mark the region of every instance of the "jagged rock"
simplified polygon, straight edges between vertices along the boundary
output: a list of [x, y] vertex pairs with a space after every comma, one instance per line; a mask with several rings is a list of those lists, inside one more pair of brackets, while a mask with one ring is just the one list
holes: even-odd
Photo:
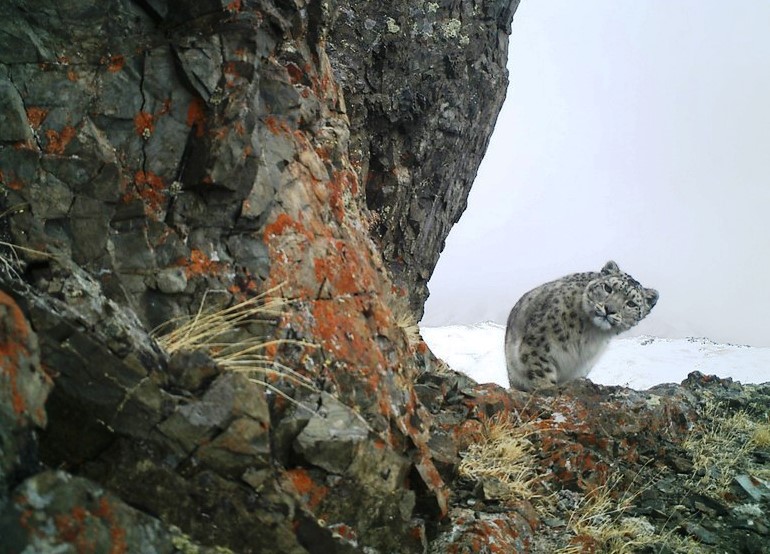
[[37, 336], [31, 329], [19, 306], [6, 294], [0, 291], [0, 505], [5, 499], [8, 487], [20, 478], [38, 470], [36, 453], [37, 445], [34, 429], [46, 426], [45, 402], [52, 386], [51, 380], [41, 367]]
[[[631, 533], [649, 534], [647, 547], [675, 551], [709, 551], [764, 552], [763, 540], [770, 521], [770, 498], [755, 499], [747, 490], [740, 496], [740, 481], [755, 491], [766, 485], [738, 472], [735, 489], [705, 486], [692, 464], [696, 452], [687, 443], [701, 427], [718, 437], [729, 434], [735, 438], [734, 445], [704, 443], [703, 452], [714, 459], [710, 465], [733, 464], [737, 468], [751, 468], [752, 474], [767, 476], [768, 464], [750, 453], [762, 450], [749, 442], [750, 434], [740, 438], [734, 429], [723, 428], [724, 420], [738, 413], [739, 425], [745, 425], [742, 413], [755, 418], [756, 425], [765, 425], [770, 389], [767, 385], [747, 386], [693, 372], [681, 386], [667, 385], [644, 391], [595, 385], [584, 379], [557, 389], [529, 394], [492, 385], [466, 384], [458, 388], [461, 380], [451, 372], [420, 377], [435, 390], [445, 391], [445, 403], [438, 407], [439, 399], [432, 396], [432, 403], [443, 417], [433, 419], [431, 444], [440, 444], [440, 457], [448, 467], [458, 468], [464, 452], [479, 439], [479, 426], [499, 415], [512, 414], [533, 446], [532, 471], [540, 478], [540, 502], [557, 492], [559, 501], [540, 504], [549, 517], [525, 517], [531, 524], [531, 535], [514, 526], [524, 504], [508, 505], [495, 480], [483, 477], [473, 480], [455, 477], [452, 487], [455, 493], [448, 520], [439, 527], [442, 551], [459, 550], [473, 540], [477, 549], [524, 538], [523, 552], [551, 552], [571, 545], [590, 549], [607, 548], [588, 535], [576, 535], [568, 523], [576, 518], [575, 512], [597, 491], [610, 488], [612, 502], [621, 503], [625, 497], [634, 501], [614, 515], [599, 511], [591, 517], [597, 522], [620, 529], [626, 526], [626, 542], [639, 539]], [[496, 527], [496, 536], [485, 541], [474, 525], [468, 526], [467, 505], [473, 505], [474, 521], [502, 517], [515, 527]], [[676, 546], [674, 541], [689, 535], [695, 542]], [[731, 411], [738, 397], [746, 412]], [[725, 411], [715, 412], [706, 406], [718, 404]], [[735, 451], [718, 452], [727, 447]]]
[[[421, 357], [393, 314], [403, 298], [368, 231], [372, 218], [366, 199], [368, 172], [359, 172], [343, 90], [336, 79], [344, 72], [327, 53], [344, 39], [333, 35], [344, 3], [326, 6], [264, 1], [146, 2], [122, 0], [104, 12], [81, 0], [28, 4], [14, 0], [0, 6], [0, 119], [0, 231], [5, 242], [19, 246], [3, 284], [23, 306], [41, 338], [41, 359], [55, 376], [56, 387], [46, 407], [52, 425], [40, 436], [43, 461], [89, 478], [205, 542], [256, 552], [278, 545], [284, 552], [353, 547], [408, 552], [424, 550], [427, 540], [421, 516], [446, 511], [448, 492], [427, 448], [429, 416], [412, 389]], [[441, 117], [446, 130], [466, 133], [473, 154], [457, 160], [465, 189], [478, 163], [505, 86], [503, 68], [511, 9], [492, 4], [454, 15], [449, 5], [422, 10], [426, 21], [442, 23], [442, 42], [426, 58], [426, 64], [441, 60], [457, 19], [471, 34], [452, 47], [452, 71], [423, 84], [448, 93], [425, 121]], [[273, 389], [231, 374], [197, 354], [167, 354], [154, 342], [150, 329], [211, 308], [227, 306], [277, 286], [289, 302], [277, 325], [255, 325], [241, 332], [277, 340], [268, 355], [309, 379], [303, 388], [279, 378]], [[294, 420], [279, 399], [285, 393], [302, 405], [321, 392], [359, 413], [367, 432], [342, 441], [319, 415]], [[471, 129], [460, 96], [477, 75], [470, 62], [488, 77], [476, 116], [485, 125]], [[412, 36], [404, 33], [376, 56], [397, 63], [413, 54]], [[313, 475], [314, 491], [328, 490], [325, 502], [292, 484], [291, 475]], [[361, 142], [368, 123], [357, 118], [354, 141]], [[427, 171], [436, 166], [426, 145], [420, 151]], [[446, 221], [455, 220], [461, 202], [453, 199]], [[445, 159], [446, 143], [433, 149], [435, 159]], [[439, 244], [449, 227], [440, 227], [432, 242]], [[260, 520], [269, 531], [244, 524]]]
[[46, 471], [29, 478], [14, 490], [8, 503], [0, 508], [0, 527], [3, 531], [0, 553], [7, 554], [22, 552], [152, 552], [158, 553], [195, 552], [202, 554], [226, 554], [227, 550], [206, 547], [192, 540], [177, 528], [168, 526], [132, 507], [88, 480], [70, 475], [62, 471]]
[[533, 524], [516, 511], [512, 510], [504, 514], [490, 514], [470, 509], [456, 508], [448, 514], [453, 527], [444, 531], [431, 543], [429, 551], [432, 554], [443, 554], [449, 552], [530, 552], [533, 538]]
[[421, 315], [428, 294], [427, 285], [451, 227], [465, 210], [467, 197], [507, 91], [507, 45], [512, 17], [518, 6], [519, 0], [482, 0], [464, 3], [439, 0], [397, 3], [339, 1], [335, 4], [336, 16], [329, 32], [328, 50], [334, 72], [342, 86], [351, 123], [351, 155], [360, 182], [364, 184], [367, 204], [375, 216], [372, 232], [398, 285], [408, 291], [412, 309]]
[[[310, 464], [320, 467], [333, 474], [343, 474], [352, 463], [357, 446], [369, 436], [370, 429], [364, 420], [357, 414], [327, 393], [319, 399], [317, 411], [306, 423], [300, 433], [296, 436], [294, 450], [304, 458]], [[383, 468], [389, 472], [390, 468]]]

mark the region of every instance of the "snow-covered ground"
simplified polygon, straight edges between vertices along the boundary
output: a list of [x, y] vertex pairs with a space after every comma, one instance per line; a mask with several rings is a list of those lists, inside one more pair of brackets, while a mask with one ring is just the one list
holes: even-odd
[[[679, 383], [692, 371], [732, 378], [743, 383], [759, 383], [770, 382], [770, 348], [715, 343], [703, 338], [672, 339], [642, 336], [627, 338], [616, 338], [588, 376], [592, 381], [607, 385], [621, 385], [640, 390], [649, 388], [657, 384], [670, 382]], [[504, 326], [489, 322], [479, 324], [421, 328], [422, 336], [434, 353], [454, 369], [465, 373], [480, 383], [493, 382], [507, 387], [508, 383], [503, 350]]]

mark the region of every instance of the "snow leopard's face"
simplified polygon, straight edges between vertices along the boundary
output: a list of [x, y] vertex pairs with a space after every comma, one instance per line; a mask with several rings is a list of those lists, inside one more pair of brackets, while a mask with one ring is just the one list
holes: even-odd
[[620, 270], [615, 262], [609, 261], [603, 268], [598, 278], [591, 281], [587, 286], [583, 295], [583, 308], [590, 318], [594, 325], [603, 330], [619, 333], [636, 325], [649, 313], [656, 303], [659, 296], [656, 290], [642, 287], [635, 279]]

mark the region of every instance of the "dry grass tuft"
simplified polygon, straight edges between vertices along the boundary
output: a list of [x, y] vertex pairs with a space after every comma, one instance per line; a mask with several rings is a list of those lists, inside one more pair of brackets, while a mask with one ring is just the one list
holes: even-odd
[[[316, 347], [309, 343], [285, 339], [269, 339], [262, 333], [255, 333], [254, 329], [264, 328], [266, 324], [274, 324], [287, 307], [287, 300], [275, 294], [280, 285], [259, 295], [228, 307], [210, 311], [203, 310], [208, 293], [203, 298], [200, 309], [194, 316], [176, 319], [157, 328], [153, 333], [159, 345], [172, 355], [176, 351], [203, 349], [226, 371], [235, 371], [247, 373], [253, 381], [296, 404], [295, 400], [288, 396], [273, 384], [276, 380], [286, 380], [297, 386], [313, 391], [317, 391], [315, 384], [308, 378], [275, 360], [275, 350], [281, 344], [291, 344]], [[175, 327], [170, 332], [163, 332], [170, 327]]]
[[414, 346], [421, 342], [422, 340], [418, 323], [406, 297], [392, 297], [390, 305], [396, 326], [401, 329], [409, 345]]
[[437, 359], [437, 362], [432, 369], [432, 371], [441, 374], [446, 374], [452, 371], [452, 370], [448, 363], [441, 359]]
[[751, 444], [756, 448], [765, 449], [770, 448], [770, 421], [757, 423], [752, 433], [750, 440]]
[[734, 477], [740, 473], [751, 469], [750, 453], [757, 448], [763, 448], [770, 444], [770, 424], [756, 422], [744, 411], [729, 414], [715, 402], [709, 400], [704, 409], [702, 427], [694, 432], [684, 441], [683, 445], [690, 455], [694, 466], [694, 480], [707, 491], [720, 495], [728, 491]]
[[498, 414], [484, 422], [481, 440], [471, 445], [462, 455], [462, 460], [458, 468], [459, 475], [479, 481], [492, 480], [500, 492], [499, 498], [507, 503], [519, 500], [532, 500], [541, 496], [535, 491], [539, 479], [536, 473], [536, 465], [533, 454], [533, 446], [528, 437], [535, 432], [528, 424], [515, 422], [510, 414]]
[[586, 493], [575, 508], [567, 524], [567, 530], [574, 536], [569, 545], [557, 551], [557, 554], [578, 554], [584, 552], [600, 552], [610, 554], [631, 554], [646, 549], [656, 551], [666, 551], [684, 554], [692, 554], [706, 552], [700, 544], [690, 538], [675, 536], [673, 529], [662, 535], [657, 532], [654, 526], [644, 518], [627, 516], [634, 502], [652, 484], [632, 490], [633, 485], [622, 492], [616, 490], [619, 483], [611, 481]]
[[614, 498], [617, 483], [608, 483], [590, 491], [583, 496], [568, 521], [567, 528], [575, 537], [569, 546], [559, 551], [559, 554], [576, 554], [584, 551], [585, 547], [591, 545], [591, 551], [608, 552], [619, 554], [636, 552], [640, 547], [649, 545], [655, 534], [655, 528], [644, 519], [623, 516], [633, 506], [633, 500], [641, 491], [631, 494], [625, 491], [618, 499]]

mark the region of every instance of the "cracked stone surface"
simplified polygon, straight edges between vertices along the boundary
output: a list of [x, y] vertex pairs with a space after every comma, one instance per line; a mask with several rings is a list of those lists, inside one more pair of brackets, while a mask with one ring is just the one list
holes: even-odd
[[38, 470], [37, 457], [37, 440], [34, 430], [45, 426], [47, 421], [45, 403], [52, 386], [51, 380], [41, 367], [39, 344], [37, 338], [19, 307], [11, 297], [0, 290], [0, 505], [5, 500], [8, 488], [21, 478]]
[[375, 216], [371, 231], [397, 284], [407, 290], [411, 306], [420, 316], [428, 294], [427, 285], [450, 229], [466, 208], [468, 194], [504, 99], [508, 82], [506, 70], [508, 35], [519, 0], [477, 0], [462, 3], [436, 0], [402, 3], [338, 3], [327, 46], [335, 74], [343, 88], [351, 126], [351, 160], [365, 189], [366, 203]]
[[127, 505], [119, 499], [88, 480], [70, 475], [62, 471], [46, 471], [29, 478], [14, 490], [8, 503], [0, 509], [0, 527], [4, 532], [0, 552], [46, 552], [93, 551], [98, 546], [106, 552], [155, 552], [159, 554], [171, 554], [177, 552], [198, 552], [202, 554], [224, 554], [223, 550], [204, 546], [191, 539], [177, 528], [169, 526]]
[[[388, 13], [358, 3], [254, 0], [119, 0], [104, 11], [83, 0], [10, 1], [0, 5], [0, 236], [1, 284], [39, 338], [40, 363], [53, 383], [27, 391], [41, 405], [26, 429], [28, 454], [3, 458], [5, 495], [43, 465], [59, 468], [178, 528], [200, 544], [247, 552], [423, 552], [427, 547], [426, 520], [447, 513], [449, 493], [428, 449], [429, 416], [412, 387], [427, 352], [410, 338], [403, 323], [410, 310], [417, 313], [444, 237], [459, 214], [504, 94], [507, 39], [516, 2], [483, 2], [460, 9], [448, 2], [398, 6]], [[268, 358], [302, 376], [303, 385], [274, 373], [260, 377], [229, 371], [200, 349], [166, 352], [151, 331], [197, 313], [233, 305], [266, 291], [285, 298], [284, 309], [269, 321], [239, 327], [240, 337], [264, 337]], [[425, 181], [461, 143], [466, 154], [455, 167]], [[398, 68], [408, 59], [414, 102]], [[398, 175], [401, 200], [392, 196], [390, 174]], [[406, 16], [421, 24], [419, 32], [406, 29]], [[377, 87], [361, 89], [365, 77]], [[37, 540], [34, 531], [17, 540]], [[407, 149], [420, 155], [407, 161]]]

